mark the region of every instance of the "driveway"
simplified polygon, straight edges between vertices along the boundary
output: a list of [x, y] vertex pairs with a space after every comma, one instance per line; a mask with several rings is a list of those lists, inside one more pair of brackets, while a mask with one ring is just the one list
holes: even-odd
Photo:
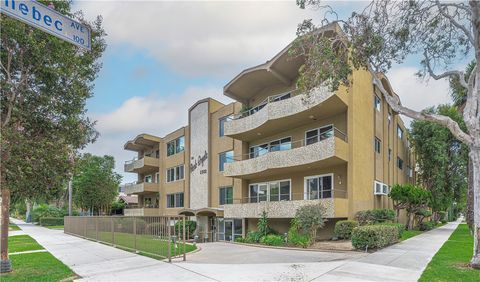
[[324, 262], [343, 261], [362, 258], [368, 254], [360, 252], [327, 252], [300, 250], [292, 250], [272, 248], [267, 248], [250, 246], [228, 243], [217, 242], [215, 243], [210, 243], [198, 244], [202, 251], [187, 255], [187, 263], [230, 264], [252, 264], [275, 263], [296, 263], [319, 262]]

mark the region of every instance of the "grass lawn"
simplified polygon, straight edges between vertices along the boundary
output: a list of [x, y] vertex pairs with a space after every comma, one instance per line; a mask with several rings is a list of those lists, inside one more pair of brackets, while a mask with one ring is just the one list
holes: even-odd
[[20, 235], [16, 236], [12, 236], [8, 237], [9, 247], [8, 249], [9, 253], [20, 252], [34, 250], [39, 250], [44, 249], [41, 245], [37, 243], [34, 239], [27, 235]]
[[63, 230], [64, 229], [64, 225], [56, 225], [52, 226], [43, 226], [50, 229], [59, 229]]
[[[10, 255], [13, 271], [10, 273], [0, 275], [0, 281], [71, 281], [77, 277], [70, 269], [48, 252], [42, 252], [40, 253], [33, 253]], [[21, 235], [9, 237], [9, 253], [24, 251], [45, 249], [34, 240], [34, 239], [27, 235]]]
[[13, 270], [11, 273], [0, 275], [0, 279], [2, 282], [7, 281], [71, 281], [78, 277], [70, 269], [48, 252], [44, 252], [40, 253], [35, 253], [14, 255], [10, 256]]
[[17, 231], [21, 230], [16, 224], [10, 223], [9, 226], [9, 230], [12, 231]]
[[402, 234], [400, 241], [403, 241], [418, 235], [423, 233], [425, 231], [415, 230], [405, 230]]
[[466, 224], [460, 224], [433, 258], [423, 273], [419, 281], [460, 281], [464, 282], [471, 281], [480, 281], [480, 270], [471, 269], [467, 266], [471, 258], [473, 251], [473, 239]]
[[[140, 254], [144, 253], [151, 254], [162, 257], [168, 257], [168, 243], [165, 239], [161, 239], [157, 237], [149, 235], [136, 235], [136, 248], [140, 253]], [[114, 244], [120, 247], [131, 249], [135, 249], [135, 237], [133, 234], [123, 233], [119, 233], [115, 232], [115, 240]], [[99, 240], [108, 243], [112, 244], [112, 234], [108, 232], [99, 232]], [[172, 256], [180, 255], [183, 254], [183, 244], [177, 244], [176, 252], [172, 243], [171, 252]], [[186, 253], [193, 251], [197, 248], [190, 244], [185, 244]]]

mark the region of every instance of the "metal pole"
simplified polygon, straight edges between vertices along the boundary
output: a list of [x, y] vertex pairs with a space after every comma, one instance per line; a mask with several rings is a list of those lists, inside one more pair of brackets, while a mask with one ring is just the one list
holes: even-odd
[[186, 261], [186, 248], [185, 231], [186, 224], [185, 221], [185, 216], [183, 216], [183, 261]]
[[134, 240], [134, 246], [135, 252], [138, 252], [137, 247], [137, 234], [136, 221], [136, 217], [133, 217], [133, 224]]
[[96, 218], [95, 219], [95, 223], [96, 235], [96, 239], [98, 242], [98, 223], [99, 217], [98, 217]]
[[112, 245], [115, 246], [115, 240], [114, 231], [115, 233], [114, 229], [114, 226], [113, 217], [111, 217], [111, 223], [112, 239]]
[[69, 216], [72, 216], [72, 179], [71, 177], [68, 183], [68, 201], [69, 205], [68, 212]]
[[167, 224], [168, 240], [168, 261], [171, 262], [171, 232], [170, 217], [167, 217]]

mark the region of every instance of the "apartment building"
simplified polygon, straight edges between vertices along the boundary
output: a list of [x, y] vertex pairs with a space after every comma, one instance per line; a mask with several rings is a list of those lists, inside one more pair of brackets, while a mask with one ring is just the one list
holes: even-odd
[[[415, 178], [413, 155], [410, 148], [406, 129], [400, 117], [388, 106], [379, 90], [373, 85], [371, 73], [364, 71], [353, 71], [351, 85], [332, 92], [325, 88], [318, 88], [307, 95], [298, 91], [295, 84], [303, 58], [289, 59], [289, 45], [266, 63], [244, 70], [224, 86], [224, 94], [236, 101], [226, 105], [210, 98], [199, 101], [189, 108], [189, 124], [161, 138], [143, 133], [125, 144], [125, 149], [137, 152], [137, 158], [125, 163], [125, 171], [138, 174], [138, 182], [126, 186], [126, 193], [139, 195], [139, 208], [126, 210], [125, 215], [185, 215], [197, 220], [199, 236], [208, 240], [232, 240], [255, 228], [261, 213], [266, 210], [272, 228], [281, 233], [286, 233], [298, 207], [315, 203], [323, 205], [328, 222], [318, 235], [322, 238], [331, 237], [335, 223], [343, 219], [353, 219], [357, 211], [378, 208], [393, 208], [393, 203], [386, 195], [393, 184], [414, 182]], [[391, 95], [396, 95], [386, 77], [380, 74], [383, 85]]]

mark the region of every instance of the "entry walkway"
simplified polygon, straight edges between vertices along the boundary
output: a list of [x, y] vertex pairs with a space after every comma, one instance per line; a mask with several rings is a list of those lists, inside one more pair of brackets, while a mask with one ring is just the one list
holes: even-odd
[[[292, 253], [288, 250], [278, 250], [226, 244], [204, 244], [204, 250], [187, 256], [187, 262], [177, 262], [170, 264], [110, 247], [102, 244], [64, 234], [62, 230], [53, 230], [13, 220], [23, 230], [39, 242], [42, 246], [68, 266], [86, 281], [167, 281], [240, 280], [259, 281], [263, 280], [304, 281], [417, 281], [427, 264], [457, 226], [458, 222], [449, 223], [444, 226], [371, 254], [354, 253], [350, 255], [341, 253], [299, 251]], [[255, 259], [250, 262], [246, 261], [242, 254]]]

